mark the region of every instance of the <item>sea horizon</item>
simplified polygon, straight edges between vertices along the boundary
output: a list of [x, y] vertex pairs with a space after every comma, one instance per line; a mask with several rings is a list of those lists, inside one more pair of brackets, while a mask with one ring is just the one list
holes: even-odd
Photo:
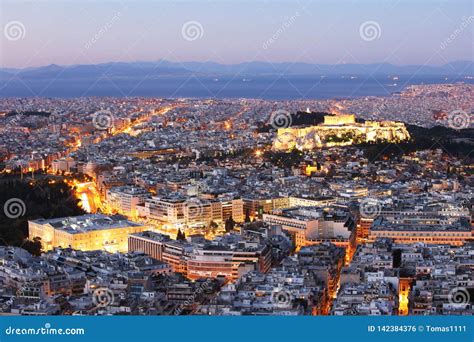
[[424, 75], [420, 76], [406, 75], [393, 76], [389, 75], [332, 75], [328, 76], [320, 75], [295, 75], [283, 76], [271, 75], [269, 76], [242, 77], [232, 76], [200, 76], [167, 76], [151, 78], [129, 78], [71, 79], [43, 79], [39, 80], [19, 79], [0, 79], [0, 98], [21, 97], [46, 97], [63, 98], [86, 97], [151, 97], [174, 98], [240, 98], [274, 100], [314, 100], [338, 98], [356, 98], [368, 96], [384, 97], [393, 95], [412, 85], [461, 83], [474, 84], [474, 79], [460, 76], [442, 76]]

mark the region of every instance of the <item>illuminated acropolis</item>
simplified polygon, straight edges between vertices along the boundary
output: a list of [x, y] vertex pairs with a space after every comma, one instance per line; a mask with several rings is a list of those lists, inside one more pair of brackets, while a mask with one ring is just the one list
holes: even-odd
[[324, 116], [324, 122], [316, 126], [304, 126], [284, 128], [278, 129], [277, 136], [273, 144], [273, 149], [280, 151], [288, 151], [293, 149], [304, 150], [310, 150], [321, 147], [344, 146], [360, 143], [383, 141], [388, 142], [398, 142], [411, 139], [404, 123], [389, 121], [367, 121], [364, 123], [357, 123], [353, 114], [344, 114], [346, 115], [329, 116], [331, 115]]

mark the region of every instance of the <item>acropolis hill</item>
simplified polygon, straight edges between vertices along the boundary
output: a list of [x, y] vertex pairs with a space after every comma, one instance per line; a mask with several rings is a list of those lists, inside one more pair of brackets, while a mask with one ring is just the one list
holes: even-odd
[[295, 148], [299, 150], [310, 150], [322, 147], [343, 146], [367, 142], [399, 142], [405, 140], [409, 140], [410, 136], [406, 128], [404, 123], [389, 121], [367, 121], [364, 123], [357, 123], [353, 114], [343, 114], [345, 115], [328, 116], [324, 116], [324, 123], [314, 126], [305, 126], [282, 128], [278, 129], [277, 136], [273, 144], [274, 149], [280, 151], [288, 151]]

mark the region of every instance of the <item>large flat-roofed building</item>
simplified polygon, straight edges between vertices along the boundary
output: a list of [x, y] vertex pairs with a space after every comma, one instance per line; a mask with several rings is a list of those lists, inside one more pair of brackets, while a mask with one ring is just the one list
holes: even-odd
[[137, 251], [142, 252], [158, 260], [168, 263], [174, 272], [178, 272], [187, 275], [187, 261], [192, 253], [193, 251], [193, 246], [187, 242], [181, 241], [173, 240], [167, 235], [149, 231], [129, 235], [128, 247], [130, 252], [134, 252]]
[[140, 232], [153, 229], [152, 227], [130, 221], [119, 215], [110, 216], [99, 214], [82, 215], [84, 216], [32, 220], [28, 222], [29, 236], [30, 240], [38, 236], [41, 240], [44, 250], [50, 250], [56, 247], [69, 248], [86, 251], [95, 250], [106, 250], [112, 252], [126, 252], [128, 249], [128, 235], [134, 233]]
[[282, 196], [279, 194], [261, 196], [257, 194], [247, 194], [243, 199], [243, 210], [244, 214], [248, 213], [251, 218], [256, 217], [265, 213], [270, 213], [276, 209], [282, 209], [295, 207], [324, 206], [336, 203], [335, 202], [335, 198], [331, 197], [306, 197], [286, 196]]
[[69, 172], [71, 171], [71, 169], [76, 167], [76, 162], [74, 159], [70, 158], [60, 158], [62, 159], [53, 160], [51, 164], [51, 166], [53, 173], [57, 173], [58, 171]]
[[244, 222], [244, 217], [243, 200], [239, 198], [234, 198], [232, 199], [228, 198], [226, 199], [218, 199], [218, 212], [221, 213], [221, 220], [224, 221], [231, 217], [234, 221], [239, 222]]
[[204, 243], [194, 245], [184, 241], [171, 240], [167, 235], [151, 232], [143, 232], [130, 235], [129, 240], [129, 252], [138, 251], [146, 253], [152, 257], [170, 264], [174, 272], [178, 272], [182, 273], [191, 279], [196, 279], [208, 277], [214, 278], [220, 276], [224, 277], [232, 281], [237, 280], [242, 274], [255, 270], [263, 272], [267, 272], [271, 267], [272, 257], [271, 250], [267, 245], [243, 240], [240, 236], [221, 237], [221, 242], [205, 240]]
[[234, 199], [230, 198], [224, 199], [209, 199], [194, 197], [187, 198], [183, 196], [177, 195], [176, 196], [160, 197], [153, 197], [145, 200], [144, 206], [139, 209], [139, 215], [160, 222], [166, 226], [177, 227], [189, 227], [208, 226], [211, 222], [222, 223], [231, 216], [236, 222], [242, 222], [244, 218], [243, 203], [242, 199]]
[[237, 245], [233, 247], [223, 246], [207, 246], [203, 248], [197, 248], [191, 257], [188, 261], [188, 278], [193, 279], [222, 276], [230, 280], [234, 281], [240, 278], [244, 274], [251, 271], [259, 271], [265, 273], [270, 269], [271, 263], [271, 249], [266, 245], [261, 245], [257, 243], [246, 242], [242, 241]]
[[372, 242], [379, 238], [391, 238], [397, 243], [412, 243], [421, 242], [429, 244], [447, 244], [457, 246], [463, 245], [465, 243], [473, 240], [473, 232], [470, 221], [466, 218], [462, 217], [453, 222], [446, 222], [445, 219], [438, 219], [434, 217], [430, 218], [420, 218], [416, 219], [412, 218], [403, 220], [391, 220], [384, 217], [379, 217], [373, 222], [369, 232], [368, 241]]
[[333, 197], [320, 197], [310, 198], [300, 197], [290, 196], [289, 199], [289, 203], [288, 207], [306, 207], [327, 206], [336, 203], [336, 199]]
[[300, 247], [312, 245], [324, 242], [331, 242], [338, 246], [345, 247], [349, 246], [352, 233], [356, 230], [354, 229], [355, 223], [353, 218], [345, 208], [329, 207], [324, 208], [318, 207], [297, 207], [280, 210], [275, 210], [270, 214], [263, 214], [263, 221], [273, 225], [281, 225], [283, 229], [287, 231], [294, 236], [296, 247]]
[[153, 197], [145, 201], [145, 206], [144, 215], [151, 219], [167, 224], [174, 225], [185, 224], [185, 214], [186, 200], [185, 198], [176, 196], [177, 197], [168, 197], [164, 198], [158, 197]]
[[117, 213], [123, 215], [134, 217], [138, 216], [137, 206], [144, 203], [146, 198], [150, 197], [150, 194], [144, 189], [138, 187], [128, 186], [121, 187], [117, 187], [107, 190], [107, 203], [109, 207], [112, 211]]
[[269, 224], [274, 225], [281, 225], [283, 229], [289, 232], [294, 236], [295, 240], [296, 246], [299, 247], [305, 246], [305, 242], [307, 238], [311, 237], [315, 237], [317, 235], [318, 219], [314, 217], [308, 217], [301, 215], [296, 215], [296, 213], [291, 214], [288, 212], [282, 212], [284, 211], [272, 214], [263, 214], [263, 221]]

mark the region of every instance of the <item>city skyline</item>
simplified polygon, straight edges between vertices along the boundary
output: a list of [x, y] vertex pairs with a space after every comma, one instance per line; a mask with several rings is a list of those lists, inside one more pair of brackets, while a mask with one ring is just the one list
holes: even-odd
[[[379, 0], [138, 1], [6, 0], [1, 3], [0, 102], [0, 317], [35, 316], [36, 323], [57, 316], [72, 316], [64, 335], [86, 334], [82, 316], [124, 316], [121, 324], [157, 338], [168, 336], [189, 340], [156, 319], [144, 329], [135, 327], [133, 316], [197, 316], [215, 326], [196, 329], [219, 334], [213, 316], [229, 316], [235, 327], [247, 328], [267, 316], [284, 316], [294, 340], [311, 340], [331, 329], [352, 332], [349, 339], [369, 341], [359, 331], [373, 336], [438, 340], [450, 333], [457, 340], [472, 340], [474, 309], [474, 97], [473, 0]], [[342, 318], [314, 319], [306, 328], [298, 316], [381, 316], [352, 329]], [[94, 329], [87, 325], [88, 340], [93, 341], [114, 337], [96, 320]], [[38, 334], [33, 328], [15, 329], [15, 321], [4, 330], [5, 335]], [[244, 329], [250, 342], [270, 339], [259, 330]], [[45, 334], [62, 330], [44, 321]], [[245, 340], [227, 330], [218, 337]], [[388, 316], [413, 316], [407, 320], [390, 320]], [[330, 328], [329, 321], [335, 321], [345, 329]], [[341, 340], [336, 330], [327, 340]], [[298, 338], [304, 329], [312, 337]]]
[[[376, 316], [473, 315], [474, 281], [470, 276], [473, 256], [472, 201], [472, 111], [474, 84], [416, 84], [391, 97], [275, 101], [252, 99], [177, 99], [152, 97], [0, 98], [0, 209], [0, 272], [5, 275], [1, 280], [0, 315], [98, 315], [301, 316]], [[67, 305], [58, 305], [53, 299], [58, 298]]]

